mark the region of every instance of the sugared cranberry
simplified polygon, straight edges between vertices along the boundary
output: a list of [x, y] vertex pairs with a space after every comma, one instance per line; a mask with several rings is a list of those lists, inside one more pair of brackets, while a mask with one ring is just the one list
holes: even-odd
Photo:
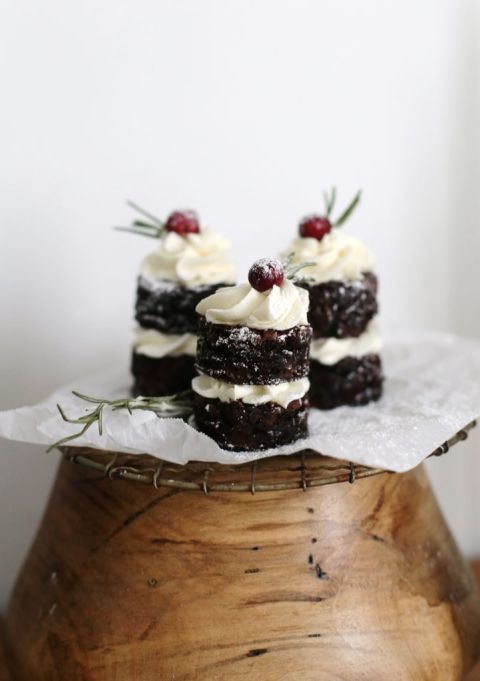
[[331, 231], [332, 227], [330, 220], [326, 216], [314, 215], [303, 217], [299, 225], [299, 232], [302, 237], [311, 237], [320, 240]]
[[175, 232], [181, 236], [186, 236], [187, 234], [198, 233], [200, 232], [199, 220], [197, 214], [191, 210], [185, 210], [183, 211], [175, 211], [170, 214], [165, 223], [165, 229], [169, 232]]
[[263, 258], [256, 261], [249, 270], [248, 277], [249, 282], [253, 288], [260, 292], [266, 291], [272, 288], [274, 285], [281, 286], [284, 280], [284, 269], [281, 263], [276, 258]]

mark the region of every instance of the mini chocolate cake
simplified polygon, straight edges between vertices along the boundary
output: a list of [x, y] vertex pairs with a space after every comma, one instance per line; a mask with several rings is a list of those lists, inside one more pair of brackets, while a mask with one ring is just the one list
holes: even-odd
[[263, 259], [254, 264], [249, 273], [249, 284], [219, 290], [196, 307], [201, 317], [199, 325], [196, 368], [201, 374], [192, 381], [194, 396], [194, 413], [197, 427], [214, 439], [223, 448], [233, 450], [263, 450], [292, 442], [307, 435], [309, 353], [311, 330], [307, 320], [308, 294], [286, 277], [282, 266], [277, 260]]
[[125, 230], [157, 238], [159, 247], [144, 259], [138, 281], [136, 304], [136, 320], [139, 326], [134, 344], [131, 368], [134, 379], [133, 393], [137, 395], [158, 396], [182, 392], [190, 388], [192, 379], [196, 374], [194, 366], [198, 317], [195, 308], [203, 298], [212, 294], [219, 288], [233, 282], [235, 268], [229, 256], [229, 243], [217, 233], [201, 228], [196, 214], [191, 211], [175, 211], [164, 222], [134, 205], [149, 221], [136, 221]]
[[380, 398], [382, 391], [383, 379], [380, 356], [381, 338], [375, 319], [378, 312], [377, 292], [378, 280], [373, 271], [373, 256], [361, 242], [339, 229], [354, 210], [360, 199], [360, 192], [340, 217], [334, 223], [330, 218], [335, 199], [335, 190], [326, 198], [326, 215], [311, 215], [300, 221], [299, 235], [292, 243], [288, 253], [293, 253], [292, 262], [310, 262], [310, 267], [304, 271], [309, 278], [303, 285], [310, 294], [309, 320], [313, 329], [313, 338], [311, 347], [310, 398], [312, 406], [322, 409], [329, 409], [343, 405], [359, 406]]

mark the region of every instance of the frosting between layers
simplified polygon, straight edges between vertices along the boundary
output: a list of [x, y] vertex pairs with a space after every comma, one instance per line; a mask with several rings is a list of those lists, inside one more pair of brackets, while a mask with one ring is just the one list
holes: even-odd
[[183, 355], [195, 356], [196, 352], [197, 338], [196, 334], [191, 333], [187, 333], [179, 335], [163, 333], [153, 329], [138, 328], [135, 333], [135, 337], [133, 345], [135, 352], [153, 358], [161, 358], [167, 356], [171, 356], [175, 357]]
[[304, 397], [310, 388], [309, 380], [305, 378], [290, 382], [286, 382], [274, 385], [237, 385], [223, 382], [206, 375], [201, 375], [194, 378], [192, 382], [192, 389], [198, 394], [208, 399], [218, 399], [223, 402], [240, 401], [247, 404], [258, 405], [273, 402], [285, 408], [293, 401]]
[[308, 237], [296, 237], [291, 243], [288, 250], [281, 255], [283, 260], [289, 253], [294, 253], [293, 262], [297, 263], [309, 261], [316, 264], [305, 268], [302, 272], [306, 277], [312, 277], [317, 284], [329, 281], [347, 281], [360, 279], [363, 273], [371, 271], [375, 264], [372, 252], [361, 242], [356, 238], [346, 233], [340, 228], [333, 228], [331, 232], [327, 234], [320, 240]]
[[380, 330], [376, 320], [372, 320], [367, 326], [365, 331], [359, 337], [343, 338], [322, 338], [312, 340], [310, 351], [310, 358], [324, 365], [333, 365], [346, 357], [361, 357], [368, 354], [378, 354], [382, 346], [382, 339]]
[[196, 311], [206, 317], [207, 321], [216, 324], [236, 326], [246, 326], [257, 329], [265, 329], [286, 330], [298, 325], [308, 325], [307, 316], [309, 301], [308, 291], [294, 285], [291, 281], [285, 280], [281, 287], [275, 285], [266, 292], [258, 292], [247, 283], [235, 286], [222, 288], [201, 301], [196, 307]]
[[175, 281], [187, 286], [193, 286], [203, 284], [214, 284], [234, 282], [236, 270], [235, 266], [230, 256], [230, 242], [219, 234], [206, 228], [198, 234], [189, 234], [183, 237], [174, 232], [166, 232], [161, 238], [157, 249], [151, 253], [143, 260], [140, 270], [140, 274], [147, 279]]

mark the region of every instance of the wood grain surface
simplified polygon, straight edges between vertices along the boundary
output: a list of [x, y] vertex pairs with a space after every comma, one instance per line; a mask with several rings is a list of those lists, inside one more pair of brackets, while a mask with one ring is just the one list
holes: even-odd
[[7, 668], [7, 660], [6, 651], [4, 647], [3, 632], [3, 625], [0, 620], [0, 681], [11, 681]]
[[476, 579], [478, 584], [480, 584], [480, 560], [476, 560], [471, 563], [471, 568], [474, 575]]
[[17, 681], [151, 681], [233, 681], [251, 679], [258, 681], [391, 681], [459, 681], [480, 652], [480, 600], [475, 585], [441, 516], [422, 468], [402, 475], [384, 474], [357, 482], [301, 491], [211, 494], [168, 489], [154, 490], [129, 482], [107, 480], [67, 462], [63, 462], [40, 530], [15, 589], [4, 625]]
[[[467, 676], [466, 681], [480, 681], [480, 663], [477, 663], [473, 671]], [[480, 560], [472, 562], [472, 570], [476, 578], [478, 584], [480, 585]], [[480, 656], [480, 649], [479, 651], [479, 658]]]

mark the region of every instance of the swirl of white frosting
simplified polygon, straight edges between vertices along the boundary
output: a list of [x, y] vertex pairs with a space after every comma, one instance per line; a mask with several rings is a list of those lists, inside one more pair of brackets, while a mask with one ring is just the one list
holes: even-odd
[[373, 255], [369, 249], [360, 241], [339, 228], [333, 228], [331, 232], [327, 234], [320, 240], [314, 238], [297, 236], [291, 243], [289, 249], [282, 254], [283, 260], [289, 253], [294, 253], [293, 262], [297, 263], [309, 261], [316, 264], [305, 268], [302, 272], [306, 277], [312, 277], [316, 283], [323, 283], [329, 281], [348, 281], [360, 279], [363, 273], [371, 271], [375, 264]]
[[359, 337], [339, 338], [326, 338], [314, 339], [311, 343], [310, 355], [312, 359], [317, 361], [325, 365], [333, 365], [348, 356], [353, 357], [361, 357], [368, 354], [376, 354], [381, 350], [382, 344], [382, 339], [380, 330], [376, 321], [372, 320], [368, 325], [365, 331]]
[[281, 286], [276, 285], [264, 292], [258, 292], [247, 283], [219, 289], [213, 294], [202, 300], [196, 307], [196, 311], [207, 319], [210, 323], [236, 326], [246, 326], [257, 329], [267, 329], [286, 330], [298, 325], [308, 325], [307, 317], [309, 298], [307, 291], [294, 285], [290, 280], [285, 280]]
[[167, 356], [176, 357], [182, 355], [196, 356], [197, 335], [192, 333], [187, 333], [179, 335], [163, 333], [153, 329], [137, 328], [133, 345], [135, 352], [153, 358], [161, 358]]
[[141, 275], [149, 279], [174, 281], [186, 286], [192, 286], [206, 284], [231, 283], [235, 280], [236, 268], [230, 256], [230, 242], [219, 234], [206, 228], [199, 233], [189, 234], [183, 237], [174, 232], [166, 232], [161, 238], [157, 249], [147, 256], [143, 261], [140, 271]]
[[310, 386], [309, 380], [305, 378], [290, 382], [286, 382], [274, 385], [238, 385], [222, 382], [204, 374], [194, 378], [192, 382], [192, 389], [198, 394], [208, 399], [218, 399], [223, 402], [240, 401], [249, 404], [256, 405], [274, 402], [285, 408], [293, 401], [304, 397]]

